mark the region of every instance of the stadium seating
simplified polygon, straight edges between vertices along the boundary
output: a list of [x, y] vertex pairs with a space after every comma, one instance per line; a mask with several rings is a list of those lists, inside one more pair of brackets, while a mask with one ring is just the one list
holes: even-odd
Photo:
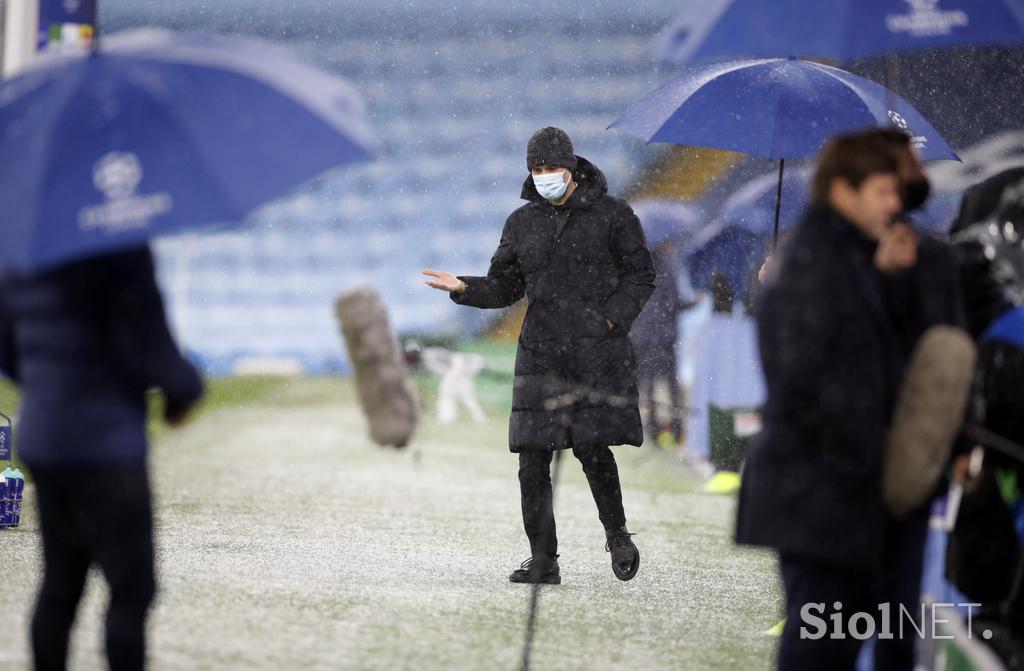
[[156, 2], [112, 3], [102, 16], [105, 31], [154, 23], [184, 30], [239, 31], [273, 39], [355, 84], [365, 95], [372, 124], [383, 148], [377, 162], [329, 172], [292, 195], [253, 213], [249, 227], [159, 241], [157, 246], [162, 282], [174, 324], [184, 343], [212, 373], [228, 373], [245, 357], [292, 356], [309, 372], [344, 369], [344, 356], [331, 307], [338, 291], [369, 283], [383, 294], [396, 328], [403, 332], [453, 334], [480, 327], [481, 320], [420, 283], [419, 269], [430, 266], [465, 274], [483, 274], [506, 217], [520, 202], [526, 138], [538, 127], [557, 124], [571, 133], [578, 151], [605, 170], [614, 192], [620, 192], [646, 154], [640, 141], [605, 128], [626, 107], [668, 76], [652, 58], [650, 42], [674, 11], [671, 4], [598, 2], [585, 6], [555, 2], [551, 21], [525, 21], [500, 3], [471, 2], [459, 10], [435, 12], [397, 2], [376, 13], [351, 2], [302, 13], [294, 3], [265, 4], [256, 13], [224, 0], [219, 13], [208, 2], [189, 19], [186, 11], [170, 13]]

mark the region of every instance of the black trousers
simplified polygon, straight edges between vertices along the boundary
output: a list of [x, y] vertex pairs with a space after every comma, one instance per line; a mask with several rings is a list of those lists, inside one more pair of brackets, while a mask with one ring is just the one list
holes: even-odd
[[30, 469], [35, 482], [44, 556], [44, 574], [32, 619], [31, 632], [36, 671], [63, 670], [66, 666], [69, 636], [90, 566], [96, 564], [101, 569], [110, 588], [110, 600], [106, 616], [105, 644], [110, 670], [115, 671], [143, 669], [145, 662], [145, 622], [148, 609], [155, 595], [154, 559], [151, 496], [146, 465], [142, 462], [70, 468], [37, 466]]
[[[549, 449], [521, 450], [519, 454], [519, 477], [524, 528], [529, 539], [532, 554], [557, 555], [557, 536], [553, 509], [551, 467], [553, 452]], [[626, 525], [617, 465], [609, 446], [572, 446], [572, 452], [581, 464], [597, 506], [600, 520], [606, 531], [621, 529]]]
[[[885, 563], [881, 573], [860, 572], [846, 568], [811, 563], [783, 555], [780, 559], [780, 568], [786, 595], [786, 624], [779, 649], [778, 668], [782, 671], [797, 671], [823, 669], [839, 671], [853, 670], [863, 642], [851, 636], [848, 624], [852, 615], [861, 612], [872, 616], [876, 630], [883, 625], [879, 604], [889, 604], [892, 638], [875, 640], [874, 671], [912, 671], [915, 663], [915, 651], [920, 636], [909, 621], [902, 616], [901, 605], [912, 615], [918, 630], [925, 625], [921, 621], [921, 583], [929, 512], [925, 510], [900, 521], [889, 520], [885, 534]], [[801, 610], [807, 604], [824, 604], [824, 609], [811, 611], [811, 615], [824, 621], [828, 633], [820, 639], [800, 638], [801, 627], [814, 634], [819, 627], [808, 626], [802, 621]], [[832, 638], [835, 628], [832, 616], [841, 612], [843, 640]], [[858, 626], [861, 633], [865, 631], [862, 621]], [[841, 610], [834, 607], [836, 602], [843, 604]], [[900, 622], [902, 617], [903, 625], [901, 637]]]

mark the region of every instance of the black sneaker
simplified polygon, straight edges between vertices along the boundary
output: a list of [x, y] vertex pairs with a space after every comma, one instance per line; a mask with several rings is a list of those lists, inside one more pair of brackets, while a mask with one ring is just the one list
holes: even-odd
[[517, 583], [561, 584], [559, 565], [557, 561], [558, 555], [535, 555], [522, 562], [521, 567], [513, 571], [509, 576], [510, 582]]
[[630, 539], [632, 535], [624, 528], [606, 532], [607, 536], [606, 551], [610, 552], [613, 572], [617, 578], [623, 581], [631, 580], [636, 574], [639, 568], [640, 560], [639, 551]]

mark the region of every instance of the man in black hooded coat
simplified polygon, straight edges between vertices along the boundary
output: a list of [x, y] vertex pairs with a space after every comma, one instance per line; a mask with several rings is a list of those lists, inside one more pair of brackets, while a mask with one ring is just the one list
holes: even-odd
[[621, 444], [641, 445], [643, 436], [637, 401], [634, 354], [627, 334], [654, 288], [655, 270], [639, 221], [626, 202], [607, 193], [607, 183], [600, 169], [575, 154], [567, 133], [551, 126], [536, 132], [527, 145], [527, 166], [531, 171], [520, 195], [529, 202], [509, 215], [486, 277], [456, 276], [440, 271], [423, 271], [434, 278], [426, 284], [447, 291], [455, 303], [480, 308], [504, 308], [527, 296], [529, 303], [518, 346], [509, 434], [511, 452], [519, 453], [523, 522], [531, 547], [531, 558], [509, 577], [514, 582], [560, 582], [550, 469], [553, 451], [570, 447], [583, 466], [606, 532], [614, 573], [623, 580], [634, 576], [640, 559], [627, 531], [617, 467], [609, 446]]

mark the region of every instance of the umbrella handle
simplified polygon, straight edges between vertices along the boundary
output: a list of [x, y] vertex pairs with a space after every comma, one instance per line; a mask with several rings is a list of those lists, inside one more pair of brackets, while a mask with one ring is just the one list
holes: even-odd
[[784, 168], [784, 159], [780, 159], [775, 208], [773, 243], [773, 251], [776, 251], [778, 246], [780, 213], [782, 193]]

